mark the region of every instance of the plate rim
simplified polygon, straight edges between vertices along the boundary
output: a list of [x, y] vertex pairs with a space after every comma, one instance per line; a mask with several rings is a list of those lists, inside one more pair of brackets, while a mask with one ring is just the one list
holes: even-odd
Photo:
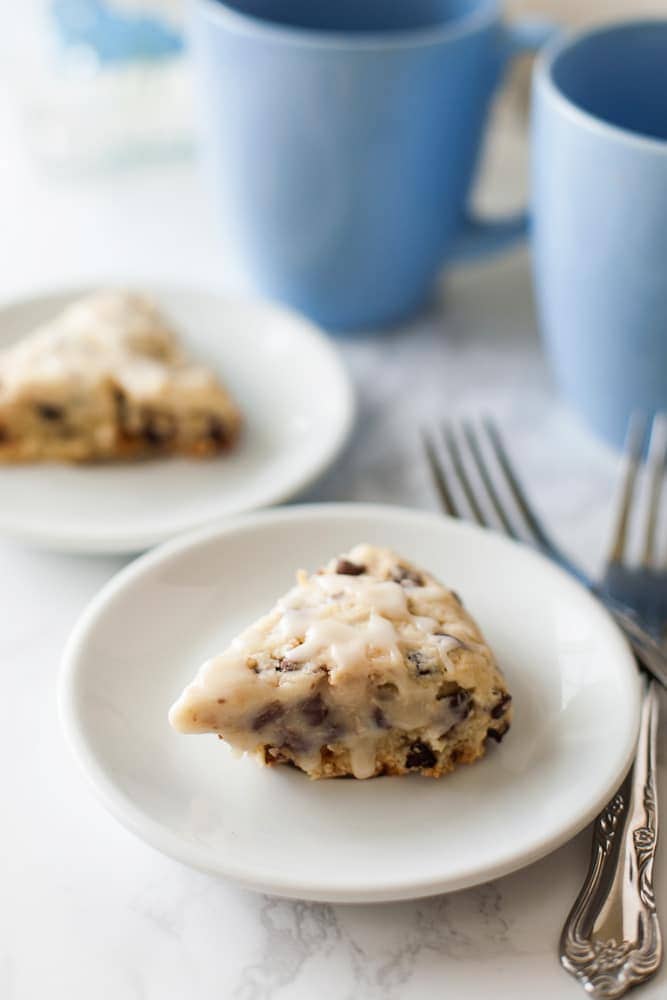
[[[131, 289], [159, 299], [161, 295], [195, 296], [199, 295], [218, 300], [223, 305], [249, 307], [282, 317], [296, 327], [298, 336], [318, 347], [325, 355], [330, 374], [330, 383], [338, 397], [340, 414], [337, 427], [331, 435], [327, 447], [287, 486], [277, 490], [267, 489], [265, 495], [251, 505], [179, 526], [171, 532], [119, 531], [109, 536], [82, 533], [75, 530], [34, 529], [20, 526], [15, 517], [8, 517], [0, 506], [0, 536], [52, 552], [99, 555], [141, 553], [181, 535], [215, 524], [220, 518], [228, 519], [280, 504], [305, 491], [325, 473], [340, 455], [349, 439], [357, 417], [358, 406], [356, 394], [350, 373], [333, 338], [307, 317], [281, 303], [255, 296], [217, 290], [209, 286], [171, 282], [167, 280], [113, 277], [84, 283], [62, 284], [41, 287], [36, 293], [0, 299], [0, 350], [3, 344], [2, 325], [6, 314], [28, 308], [48, 299], [73, 299], [100, 289]], [[1, 470], [20, 466], [0, 466]]]
[[[633, 761], [639, 724], [641, 693], [640, 677], [630, 648], [621, 630], [598, 599], [570, 574], [530, 546], [496, 532], [434, 512], [381, 503], [339, 502], [302, 504], [251, 512], [185, 533], [138, 557], [111, 577], [85, 607], [71, 631], [62, 653], [57, 695], [59, 719], [69, 748], [97, 798], [115, 819], [147, 844], [184, 865], [229, 880], [243, 888], [280, 897], [331, 903], [366, 904], [414, 899], [463, 890], [516, 872], [547, 856], [583, 831], [617, 790]], [[121, 792], [88, 744], [75, 704], [76, 680], [83, 662], [78, 656], [99, 615], [124, 587], [162, 562], [201, 543], [223, 537], [255, 524], [297, 521], [303, 517], [353, 517], [360, 516], [391, 516], [435, 523], [445, 521], [464, 533], [492, 535], [511, 548], [521, 548], [537, 561], [547, 565], [600, 614], [619, 641], [619, 652], [624, 648], [629, 680], [634, 672], [635, 682], [627, 686], [633, 694], [623, 765], [586, 808], [525, 852], [506, 851], [498, 861], [470, 865], [455, 875], [441, 878], [397, 879], [380, 886], [339, 885], [335, 888], [293, 876], [275, 877], [260, 870], [256, 875], [240, 866], [211, 865], [204, 859], [202, 851], [144, 812]]]

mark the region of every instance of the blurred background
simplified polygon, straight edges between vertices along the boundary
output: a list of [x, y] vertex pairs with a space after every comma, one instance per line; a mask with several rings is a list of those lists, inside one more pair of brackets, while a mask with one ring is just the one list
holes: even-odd
[[[1, 108], [15, 118], [16, 136], [34, 160], [53, 172], [78, 174], [91, 170], [134, 166], [149, 159], [189, 154], [193, 151], [192, 112], [184, 37], [187, 0], [25, 0], [13, 10], [0, 38]], [[532, 14], [575, 26], [616, 17], [667, 13], [667, 0], [506, 0], [507, 17]], [[511, 129], [513, 118], [524, 119], [527, 107], [529, 60], [516, 68], [500, 104], [501, 123]]]
[[[1, 235], [0, 301], [61, 285], [78, 286], [111, 278], [137, 285], [153, 280], [246, 293], [254, 287], [235, 256], [234, 243], [216, 226], [208, 191], [196, 166], [195, 112], [185, 38], [188, 0], [22, 0], [5, 20], [0, 38], [0, 203]], [[449, 279], [446, 335], [450, 343], [456, 343], [457, 309], [465, 315], [466, 337], [472, 351], [476, 331], [488, 338], [489, 317], [502, 345], [499, 355], [512, 372], [510, 346], [523, 329], [523, 346], [536, 347], [536, 330], [528, 257], [526, 248], [500, 262], [489, 262]], [[481, 213], [502, 213], [525, 204], [528, 185], [528, 119], [531, 58], [518, 59], [494, 107], [474, 200]], [[667, 0], [505, 0], [507, 20], [530, 15], [573, 27], [597, 21], [641, 15], [667, 15]], [[501, 380], [495, 380], [487, 392], [498, 393], [497, 406], [505, 406]], [[486, 312], [478, 315], [477, 304], [483, 298]]]
[[[195, 165], [194, 109], [184, 34], [187, 0], [24, 0], [14, 6], [0, 36], [0, 216], [2, 220], [0, 298], [6, 299], [63, 283], [78, 284], [114, 276], [219, 285], [241, 293], [248, 290], [247, 279], [212, 219], [208, 196]], [[475, 199], [482, 212], [502, 212], [525, 203], [528, 171], [528, 117], [530, 58], [517, 61], [495, 107]], [[530, 14], [573, 26], [614, 17], [667, 14], [667, 0], [506, 0], [507, 19]], [[521, 264], [522, 295], [528, 302], [528, 266]], [[506, 328], [515, 329], [519, 319], [509, 310]], [[532, 313], [520, 318], [533, 326]]]
[[[527, 14], [547, 17], [560, 23], [574, 27], [582, 27], [605, 20], [665, 15], [667, 11], [667, 0], [506, 0], [506, 9], [508, 17]], [[529, 77], [529, 70], [524, 66], [522, 70], [517, 71], [515, 93], [524, 104], [527, 100]]]

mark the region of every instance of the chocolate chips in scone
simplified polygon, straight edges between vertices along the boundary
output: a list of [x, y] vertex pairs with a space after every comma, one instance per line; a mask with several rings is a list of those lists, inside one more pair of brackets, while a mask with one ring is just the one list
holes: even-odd
[[300, 710], [301, 714], [309, 725], [315, 727], [321, 725], [327, 717], [329, 710], [320, 694], [316, 693], [308, 699], [301, 703]]
[[431, 675], [439, 670], [438, 664], [428, 656], [424, 651], [411, 649], [406, 652], [406, 661], [411, 666], [418, 676], [426, 676]]
[[492, 709], [490, 713], [493, 719], [500, 719], [505, 713], [506, 709], [512, 701], [512, 696], [508, 693], [503, 693], [497, 703]]
[[[172, 722], [184, 731], [202, 731], [203, 725], [191, 716], [204, 704], [207, 725], [215, 725], [231, 745], [273, 763], [288, 760], [314, 778], [416, 774], [439, 778], [460, 762], [471, 763], [484, 754], [487, 742], [499, 738], [512, 719], [502, 675], [473, 620], [460, 608], [446, 587], [390, 550], [362, 544], [336, 556], [314, 573], [299, 572], [297, 586], [286, 593], [269, 613], [240, 635], [184, 694], [171, 713]], [[208, 699], [221, 693], [229, 700], [211, 713]], [[236, 669], [256, 662], [260, 671]]]
[[52, 403], [37, 403], [36, 407], [39, 417], [46, 422], [56, 422], [62, 420], [64, 413], [63, 407]]
[[[0, 450], [0, 462], [91, 462], [183, 454], [194, 457], [213, 455], [233, 443], [240, 427], [240, 412], [211, 370], [190, 360], [156, 305], [136, 293], [112, 289], [99, 291], [70, 303], [63, 311], [0, 353], [0, 377], [2, 381], [0, 420], [10, 431]], [[209, 418], [216, 422], [213, 439], [204, 438]]]
[[487, 739], [492, 739], [497, 743], [501, 743], [501, 742], [510, 727], [506, 724], [502, 727], [497, 729], [495, 728], [489, 728], [487, 731]]
[[159, 447], [172, 439], [176, 432], [175, 420], [167, 414], [155, 413], [147, 413], [144, 418], [144, 424], [142, 434], [145, 441], [153, 447]]
[[229, 434], [223, 422], [217, 417], [209, 418], [207, 434], [209, 439], [219, 447], [225, 447], [229, 442]]
[[273, 701], [266, 705], [253, 721], [253, 730], [258, 731], [280, 718], [284, 713], [285, 710], [280, 701]]
[[423, 577], [415, 571], [399, 565], [394, 571], [392, 575], [392, 580], [403, 585], [409, 584], [420, 587], [424, 585]]
[[433, 750], [425, 743], [421, 741], [415, 741], [410, 747], [406, 756], [405, 765], [408, 769], [427, 768], [433, 767], [436, 764], [437, 758]]
[[336, 567], [336, 573], [340, 575], [358, 576], [364, 574], [366, 571], [366, 567], [343, 558], [338, 560]]

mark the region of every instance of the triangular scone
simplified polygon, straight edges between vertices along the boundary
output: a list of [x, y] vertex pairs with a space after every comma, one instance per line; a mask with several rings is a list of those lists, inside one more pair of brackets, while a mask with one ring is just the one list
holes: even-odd
[[195, 456], [208, 455], [230, 447], [237, 437], [240, 423], [239, 410], [211, 371], [190, 362], [179, 346], [175, 335], [153, 304], [145, 298], [125, 291], [98, 292], [75, 302], [54, 319], [0, 354], [0, 461], [84, 461], [177, 453]]
[[475, 622], [463, 608], [459, 598], [432, 577], [389, 550], [361, 544], [311, 576], [301, 571], [297, 584], [269, 613], [241, 634], [223, 654], [207, 662], [170, 711], [170, 724], [183, 733], [216, 733], [236, 749], [255, 754], [266, 764], [292, 763], [314, 778], [349, 775], [364, 779], [379, 774], [400, 775], [415, 771], [435, 778], [483, 755], [489, 738], [499, 742], [511, 724], [511, 699], [502, 675]]

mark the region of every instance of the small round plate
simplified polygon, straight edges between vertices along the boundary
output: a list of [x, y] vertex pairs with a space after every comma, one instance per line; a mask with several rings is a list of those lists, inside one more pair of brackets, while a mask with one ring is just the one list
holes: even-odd
[[[246, 887], [292, 897], [347, 902], [394, 900], [455, 890], [504, 875], [545, 855], [583, 829], [613, 792], [629, 766], [634, 750], [639, 714], [639, 677], [629, 647], [601, 605], [574, 580], [535, 552], [492, 533], [439, 516], [383, 506], [350, 504], [309, 506], [260, 513], [171, 542], [127, 567], [104, 588], [80, 619], [66, 648], [60, 688], [61, 719], [73, 750], [107, 807], [122, 823], [157, 848], [190, 865], [237, 880]], [[169, 729], [167, 710], [203, 660], [220, 651], [238, 630], [266, 611], [292, 583], [295, 567], [313, 568], [360, 541], [389, 546], [428, 569], [460, 593], [496, 652], [514, 697], [514, 725], [501, 746], [492, 745], [485, 759], [439, 780], [415, 777], [314, 781], [289, 768], [262, 769], [253, 759], [238, 759], [214, 736], [182, 736]]]
[[[208, 460], [163, 459], [143, 462], [74, 466], [51, 464], [0, 466], [0, 533], [47, 548], [75, 552], [135, 552], [226, 515], [233, 515], [286, 500], [310, 484], [333, 461], [346, 439], [353, 421], [354, 407], [350, 382], [333, 344], [305, 319], [272, 305], [225, 298], [212, 292], [141, 286], [160, 306], [194, 357], [212, 365], [244, 411], [245, 429], [235, 452]], [[89, 288], [56, 293], [9, 305], [0, 310], [0, 350], [56, 314]]]

